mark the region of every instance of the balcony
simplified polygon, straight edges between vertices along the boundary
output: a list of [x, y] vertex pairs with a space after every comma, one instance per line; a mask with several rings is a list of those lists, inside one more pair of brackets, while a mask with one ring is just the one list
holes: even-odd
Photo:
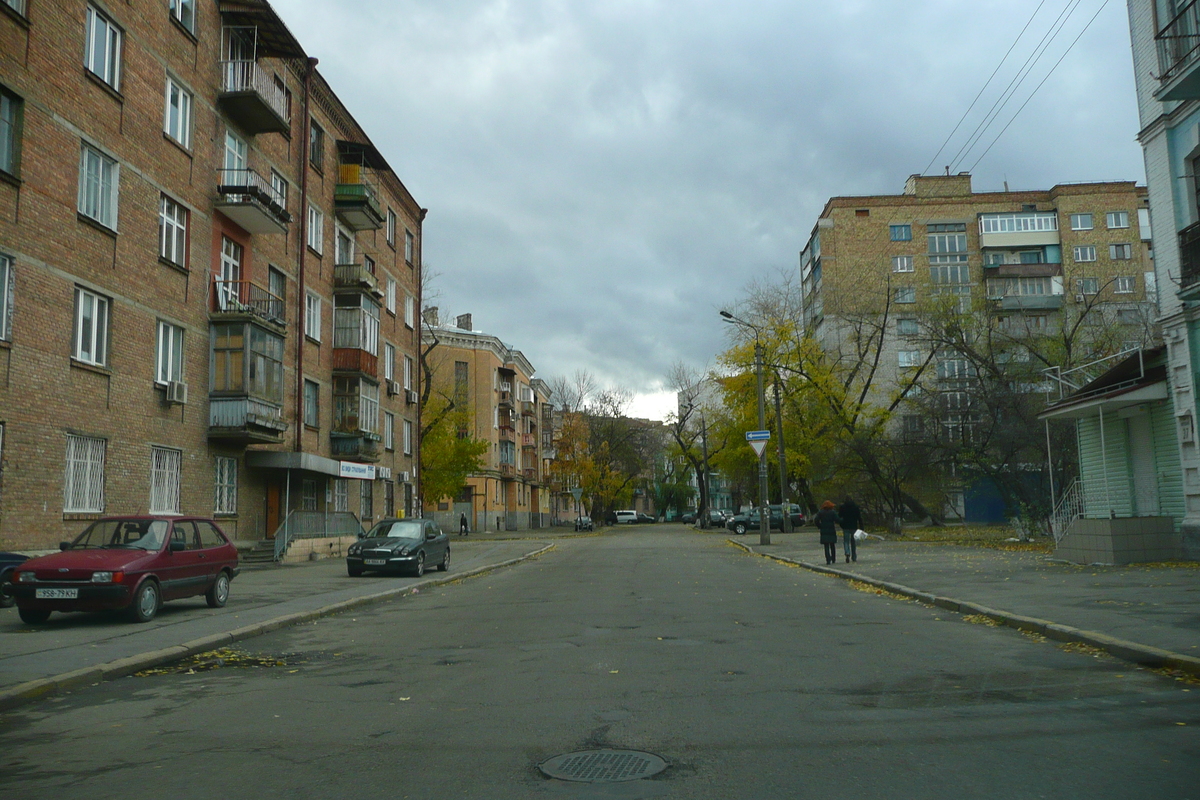
[[1159, 101], [1178, 101], [1200, 98], [1200, 46], [1200, 9], [1196, 0], [1184, 4], [1182, 9], [1161, 28], [1155, 37], [1157, 49], [1160, 85], [1156, 96]]
[[1057, 212], [1047, 212], [991, 213], [979, 215], [979, 245], [981, 249], [1000, 248], [1041, 247], [1060, 244], [1061, 238], [1059, 233]]
[[499, 427], [499, 432], [498, 437], [500, 442], [511, 442], [515, 444], [516, 438], [515, 430], [512, 427], [503, 425]]
[[1056, 310], [1062, 308], [1064, 301], [1064, 296], [1060, 294], [1051, 294], [1049, 295], [1011, 295], [998, 298], [999, 309], [1008, 311], [1039, 310]]
[[339, 264], [334, 266], [334, 291], [342, 290], [359, 291], [367, 291], [378, 297], [383, 297], [383, 292], [376, 277], [361, 264]]
[[1191, 293], [1200, 285], [1200, 223], [1196, 223], [1185, 228], [1179, 232], [1178, 237], [1180, 256], [1180, 294]]
[[331, 431], [331, 453], [333, 457], [365, 462], [377, 462], [381, 456], [380, 440], [376, 434], [364, 433], [344, 433]]
[[538, 482], [537, 468], [526, 468], [522, 470], [522, 476], [526, 481], [533, 482]]
[[516, 474], [516, 469], [514, 464], [502, 463], [499, 466], [500, 475], [502, 479], [510, 480], [515, 478]]
[[520, 409], [522, 416], [535, 417], [535, 404], [530, 401], [521, 401]]
[[221, 62], [222, 84], [218, 99], [219, 106], [243, 130], [251, 135], [268, 132], [287, 134], [290, 130], [290, 120], [286, 94], [274, 81], [273, 76], [260, 68], [255, 60], [227, 60]]
[[283, 419], [281, 406], [248, 396], [236, 397], [209, 397], [210, 418], [208, 436], [209, 440], [218, 440], [240, 444], [281, 443], [289, 426]]
[[286, 234], [292, 219], [286, 208], [286, 197], [261, 176], [250, 169], [222, 169], [217, 171], [219, 177], [217, 191], [219, 198], [214, 206], [250, 234]]
[[249, 281], [234, 281], [222, 280], [214, 276], [210, 319], [225, 319], [244, 318], [248, 316], [263, 320], [281, 328], [286, 325], [286, 314], [284, 300], [262, 287]]
[[500, 393], [498, 405], [501, 409], [512, 409], [514, 403], [512, 393], [511, 391], [501, 390]]
[[1045, 262], [1041, 263], [984, 263], [985, 278], [1019, 277], [1045, 277], [1062, 276], [1062, 263], [1052, 262]]
[[370, 170], [358, 164], [344, 163], [339, 165], [339, 181], [335, 188], [335, 212], [340, 220], [348, 227], [356, 231], [377, 230], [383, 227], [385, 218], [376, 188], [368, 179]]
[[522, 434], [522, 445], [523, 449], [532, 450], [537, 450], [537, 438], [536, 434]]
[[378, 379], [378, 357], [368, 351], [357, 348], [340, 348], [334, 347], [333, 352], [332, 370], [336, 373], [364, 376], [374, 379]]

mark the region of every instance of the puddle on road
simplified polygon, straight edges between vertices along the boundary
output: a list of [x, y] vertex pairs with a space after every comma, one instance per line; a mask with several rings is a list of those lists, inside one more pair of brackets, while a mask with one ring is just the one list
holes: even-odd
[[293, 663], [304, 663], [291, 660], [287, 656], [254, 654], [232, 648], [222, 648], [201, 653], [171, 664], [134, 673], [134, 677], [144, 677], [181, 674], [190, 675], [225, 668], [248, 668], [252, 669], [285, 667]]

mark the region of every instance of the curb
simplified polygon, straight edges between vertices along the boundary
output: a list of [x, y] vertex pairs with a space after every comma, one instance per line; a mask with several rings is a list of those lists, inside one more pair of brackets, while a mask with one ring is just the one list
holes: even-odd
[[438, 578], [427, 579], [411, 585], [353, 598], [309, 611], [293, 613], [238, 628], [228, 632], [211, 635], [180, 644], [45, 678], [32, 680], [0, 692], [0, 711], [6, 711], [65, 692], [126, 676], [147, 669], [222, 647], [266, 633], [392, 598], [411, 594], [418, 590], [448, 584], [532, 559], [554, 548], [553, 543], [525, 555]]
[[753, 555], [801, 567], [817, 573], [862, 582], [923, 603], [957, 613], [985, 616], [1006, 626], [1037, 634], [1057, 641], [1082, 644], [1101, 649], [1113, 656], [1142, 666], [1173, 669], [1200, 677], [1200, 658], [1185, 655], [1091, 631], [938, 595], [853, 572], [812, 564], [782, 556], [757, 552], [750, 546], [728, 538], [729, 543]]

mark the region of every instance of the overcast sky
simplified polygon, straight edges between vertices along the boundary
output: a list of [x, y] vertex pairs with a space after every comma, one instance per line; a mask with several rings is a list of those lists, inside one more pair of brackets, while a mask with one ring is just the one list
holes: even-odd
[[[727, 343], [717, 310], [736, 303], [748, 283], [793, 269], [825, 201], [832, 196], [899, 192], [912, 173], [971, 170], [976, 191], [1047, 188], [1059, 182], [1143, 179], [1125, 2], [1100, 0], [838, 0], [747, 0], [738, 4], [705, 0], [320, 0], [273, 0], [277, 10], [420, 204], [427, 208], [423, 254], [444, 316], [472, 312], [475, 328], [496, 335], [528, 356], [542, 379], [586, 368], [602, 381], [637, 393], [633, 411], [658, 418], [674, 405], [661, 391], [667, 370], [677, 359], [703, 369]], [[955, 156], [1043, 39], [1059, 29], [994, 123], [962, 157]], [[1012, 52], [945, 151], [933, 158], [1012, 47]], [[1046, 75], [1050, 76], [987, 154], [983, 153]]]

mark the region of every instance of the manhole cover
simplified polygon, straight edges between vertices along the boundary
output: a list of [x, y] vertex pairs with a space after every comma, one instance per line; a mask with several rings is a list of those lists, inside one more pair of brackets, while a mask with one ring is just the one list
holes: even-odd
[[553, 757], [539, 764], [539, 769], [548, 777], [577, 782], [616, 782], [634, 780], [651, 776], [663, 771], [667, 765], [665, 760], [651, 753], [629, 750], [603, 749], [574, 752]]

